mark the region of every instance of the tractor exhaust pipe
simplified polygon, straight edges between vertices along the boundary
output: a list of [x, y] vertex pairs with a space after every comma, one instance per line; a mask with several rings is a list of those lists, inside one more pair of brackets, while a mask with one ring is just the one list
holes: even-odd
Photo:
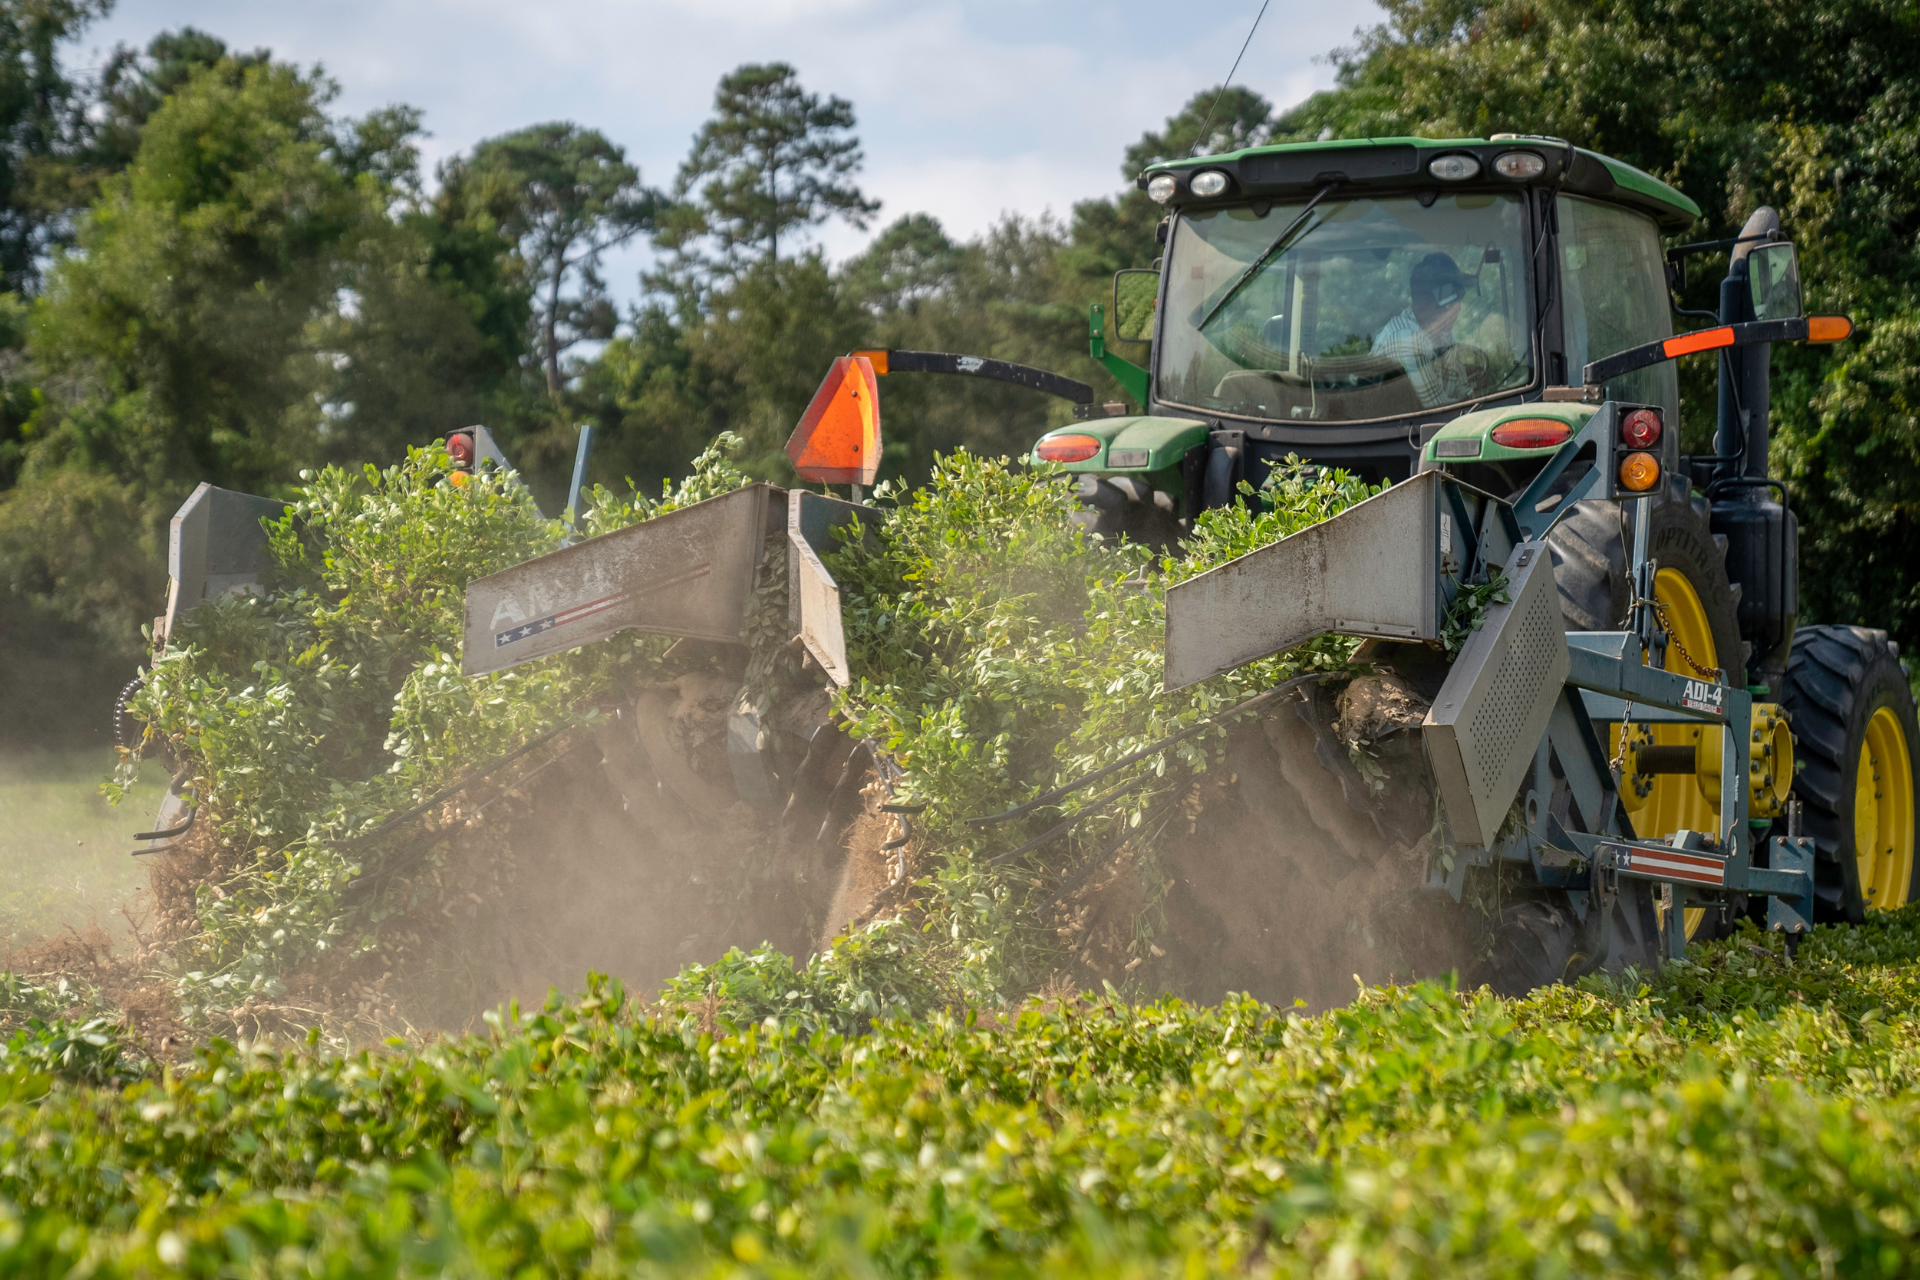
[[[1769, 437], [1771, 343], [1726, 349], [1720, 356], [1714, 481], [1766, 477]], [[1755, 246], [1780, 238], [1781, 224], [1777, 213], [1764, 205], [1747, 219], [1731, 252], [1729, 270], [1720, 290], [1720, 324], [1747, 323], [1755, 319], [1750, 287], [1750, 255]]]

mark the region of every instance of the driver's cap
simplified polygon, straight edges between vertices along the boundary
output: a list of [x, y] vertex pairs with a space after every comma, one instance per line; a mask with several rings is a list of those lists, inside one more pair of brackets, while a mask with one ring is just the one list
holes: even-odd
[[1475, 283], [1474, 278], [1460, 271], [1451, 257], [1444, 252], [1432, 252], [1420, 259], [1413, 267], [1410, 274], [1410, 290], [1417, 301], [1424, 295], [1437, 308], [1444, 308], [1460, 301], [1465, 291]]

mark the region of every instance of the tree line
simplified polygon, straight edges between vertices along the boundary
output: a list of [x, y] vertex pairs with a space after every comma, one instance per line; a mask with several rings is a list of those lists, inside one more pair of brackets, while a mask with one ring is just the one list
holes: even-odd
[[[654, 186], [604, 133], [578, 122], [538, 123], [422, 169], [422, 113], [404, 105], [346, 118], [327, 75], [189, 28], [165, 33], [80, 77], [60, 57], [111, 0], [0, 0], [0, 696], [14, 737], [78, 716], [141, 657], [140, 627], [163, 602], [165, 520], [197, 481], [272, 494], [323, 461], [384, 463], [461, 425], [486, 423], [555, 507], [579, 425], [599, 431], [593, 478], [654, 488], [726, 428], [743, 436], [745, 468], [778, 479], [782, 443], [832, 357], [863, 346], [952, 350], [1040, 364], [1121, 394], [1085, 353], [1085, 313], [1117, 268], [1151, 265], [1159, 211], [1130, 180], [1156, 158], [1316, 137], [1549, 133], [1612, 154], [1676, 183], [1709, 212], [1688, 238], [1729, 236], [1756, 204], [1773, 203], [1802, 249], [1810, 306], [1850, 311], [1862, 333], [1833, 356], [1788, 347], [1775, 353], [1775, 449], [1801, 517], [1807, 616], [1880, 625], [1920, 642], [1920, 135], [1914, 10], [1891, 0], [1832, 0], [1790, 11], [1751, 0], [1390, 0], [1385, 21], [1333, 55], [1337, 87], [1283, 111], [1245, 88], [1208, 88], [1124, 151], [1114, 194], [1077, 203], [1064, 217], [1013, 213], [973, 240], [956, 240], [930, 211], [889, 217], [858, 185], [863, 161], [853, 103], [809, 91], [791, 65], [745, 65], [725, 76], [678, 172]], [[886, 471], [916, 479], [939, 451], [1017, 452], [1067, 411], [1016, 389], [946, 379], [889, 381]], [[607, 252], [640, 239], [656, 250], [637, 303], [621, 311], [604, 277]], [[1708, 363], [1685, 368], [1688, 446], [1704, 450], [1713, 407]], [[834, 218], [874, 233], [863, 252], [832, 263], [807, 234]], [[1694, 272], [1686, 306], [1712, 306], [1711, 270]]]

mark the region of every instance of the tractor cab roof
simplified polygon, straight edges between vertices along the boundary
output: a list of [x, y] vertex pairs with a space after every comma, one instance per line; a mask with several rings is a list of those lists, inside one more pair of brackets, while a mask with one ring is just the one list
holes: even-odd
[[[1349, 191], [1484, 188], [1489, 186], [1548, 187], [1632, 207], [1651, 215], [1666, 234], [1682, 231], [1702, 215], [1699, 207], [1680, 191], [1632, 165], [1576, 147], [1560, 139], [1499, 133], [1490, 139], [1377, 138], [1307, 142], [1254, 147], [1224, 154], [1166, 161], [1149, 166], [1137, 180], [1143, 190], [1159, 173], [1173, 176], [1175, 189], [1165, 203], [1174, 208], [1215, 206], [1262, 198], [1287, 199], [1308, 197], [1339, 179]], [[1223, 190], [1206, 198], [1193, 193], [1191, 179], [1213, 169], [1227, 176]], [[1435, 165], [1446, 157], [1463, 159]]]

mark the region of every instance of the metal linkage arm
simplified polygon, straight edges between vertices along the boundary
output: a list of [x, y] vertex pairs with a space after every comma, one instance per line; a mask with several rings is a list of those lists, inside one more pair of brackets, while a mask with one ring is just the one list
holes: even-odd
[[900, 350], [860, 350], [852, 354], [867, 357], [877, 375], [912, 372], [949, 374], [980, 377], [1011, 383], [1080, 404], [1092, 404], [1095, 392], [1090, 384], [1026, 365], [962, 354]]

